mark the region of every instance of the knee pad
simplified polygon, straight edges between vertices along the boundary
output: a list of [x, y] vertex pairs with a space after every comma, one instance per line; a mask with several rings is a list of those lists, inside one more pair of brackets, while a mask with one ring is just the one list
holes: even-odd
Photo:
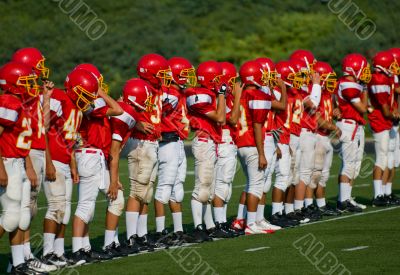
[[326, 186], [326, 184], [329, 179], [329, 171], [323, 171], [321, 175], [321, 179], [320, 179], [318, 184], [321, 186], [325, 188]]
[[198, 198], [197, 198], [200, 202], [205, 203], [209, 201], [211, 193], [211, 187], [213, 182], [214, 174], [214, 164], [209, 161], [203, 161], [203, 163], [200, 163], [197, 170], [197, 174], [198, 174], [196, 178], [198, 179], [196, 185], [198, 185]]
[[78, 204], [74, 215], [78, 217], [87, 224], [91, 222], [94, 216], [95, 208], [95, 201], [91, 200], [85, 200], [83, 201], [78, 201]]
[[340, 175], [344, 175], [351, 179], [352, 179], [356, 178], [358, 174], [356, 170], [356, 163], [354, 162], [350, 162], [343, 160], [342, 167], [340, 173]]
[[377, 152], [376, 157], [375, 165], [383, 170], [385, 170], [388, 166], [388, 156], [387, 151], [385, 152]]
[[175, 184], [172, 190], [172, 194], [171, 195], [170, 200], [177, 203], [181, 203], [183, 201], [184, 195], [184, 190], [183, 185], [180, 181], [180, 183]]
[[133, 188], [131, 188], [130, 197], [132, 197], [143, 203], [150, 203], [152, 198], [153, 192], [153, 184], [154, 183], [150, 182], [146, 185], [138, 183], [134, 184], [133, 183]]
[[112, 201], [109, 202], [108, 208], [108, 212], [109, 212], [119, 217], [123, 213], [125, 201], [124, 199], [123, 192], [122, 190], [118, 190], [118, 194], [116, 200]]
[[18, 227], [22, 230], [24, 231], [28, 229], [30, 225], [31, 217], [30, 207], [28, 206], [21, 208], [19, 218], [19, 223]]
[[265, 181], [263, 187], [263, 193], [268, 193], [270, 191], [272, 183], [272, 176], [268, 176], [268, 177]]
[[167, 204], [169, 201], [172, 195], [172, 191], [173, 187], [169, 185], [158, 185], [156, 188], [155, 195], [155, 199], [163, 204]]
[[247, 188], [246, 187], [246, 192], [255, 196], [259, 199], [261, 199], [263, 192], [264, 184], [260, 184], [262, 183], [258, 184], [249, 184]]
[[221, 199], [225, 202], [229, 198], [230, 194], [230, 184], [218, 180], [217, 182], [216, 180], [215, 191], [215, 195]]
[[62, 222], [64, 225], [68, 225], [71, 215], [71, 203], [70, 201], [66, 201], [65, 205], [64, 216]]
[[319, 182], [320, 182], [322, 173], [321, 171], [314, 171], [311, 178], [310, 184], [307, 186], [310, 187], [312, 189], [316, 189]]
[[393, 169], [395, 166], [395, 157], [394, 152], [390, 151], [389, 150], [387, 157], [387, 163], [388, 161], [387, 168], [389, 169]]
[[227, 198], [226, 197], [225, 203], [228, 203], [230, 201], [232, 194], [232, 184], [230, 184], [229, 192]]
[[3, 229], [7, 232], [12, 232], [16, 230], [19, 226], [20, 218], [20, 212], [18, 211], [12, 211], [14, 212], [6, 211], [0, 219], [0, 224]]

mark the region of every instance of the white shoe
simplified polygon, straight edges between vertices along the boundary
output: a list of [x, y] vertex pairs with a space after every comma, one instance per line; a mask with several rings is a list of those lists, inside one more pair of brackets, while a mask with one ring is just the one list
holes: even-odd
[[52, 272], [57, 270], [57, 267], [54, 265], [49, 265], [42, 262], [38, 259], [36, 258], [32, 258], [27, 260], [26, 261], [26, 262], [29, 268], [33, 270], [38, 272], [47, 273]]
[[267, 234], [267, 232], [266, 232], [259, 227], [256, 222], [248, 224], [247, 223], [245, 230], [245, 235], [264, 234]]
[[367, 208], [367, 206], [363, 204], [359, 203], [358, 203], [353, 199], [355, 198], [351, 198], [350, 201], [351, 204], [355, 206], [357, 206], [362, 209], [363, 209], [363, 210]]
[[262, 219], [264, 220], [259, 221], [256, 223], [260, 229], [266, 232], [267, 233], [273, 233], [278, 230], [283, 229], [279, 226], [273, 225], [269, 223], [266, 219]]

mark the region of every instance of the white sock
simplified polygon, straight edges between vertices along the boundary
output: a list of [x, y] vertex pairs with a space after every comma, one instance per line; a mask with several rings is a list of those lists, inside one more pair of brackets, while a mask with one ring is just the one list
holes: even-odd
[[83, 238], [81, 237], [72, 237], [72, 251], [73, 253], [78, 251], [83, 248]]
[[239, 204], [238, 208], [237, 219], [244, 219], [244, 209], [245, 205], [243, 204]]
[[24, 258], [28, 260], [29, 259], [33, 258], [34, 256], [32, 254], [31, 249], [30, 242], [25, 242], [23, 246], [24, 246]]
[[197, 226], [202, 224], [203, 204], [200, 202], [196, 200], [192, 199], [191, 202], [192, 213], [194, 225], [195, 229]]
[[139, 214], [139, 212], [128, 212], [127, 210], [126, 215], [126, 223], [127, 239], [128, 239], [133, 235], [137, 234], [137, 229]]
[[22, 244], [20, 245], [13, 245], [11, 246], [11, 250], [13, 265], [15, 267], [25, 262], [24, 257], [24, 245]]
[[374, 190], [374, 198], [376, 198], [381, 195], [383, 195], [382, 192], [382, 180], [373, 180]]
[[256, 221], [260, 221], [264, 219], [264, 213], [265, 205], [259, 204], [258, 203], [256, 214]]
[[307, 207], [313, 204], [313, 199], [311, 198], [305, 198], [304, 203], [305, 201], [305, 207]]
[[350, 184], [349, 183], [345, 183], [341, 182], [340, 185], [340, 189], [339, 196], [340, 196], [339, 198], [340, 202], [343, 202], [351, 198], [348, 197], [348, 189], [350, 188]]
[[347, 199], [350, 199], [348, 200], [352, 199], [352, 185], [349, 184], [347, 190]]
[[272, 215], [276, 214], [277, 213], [282, 214], [283, 207], [283, 203], [281, 202], [272, 202]]
[[223, 218], [224, 214], [224, 207], [213, 207], [214, 211], [215, 221], [219, 223], [223, 223], [224, 217]]
[[115, 235], [115, 231], [113, 230], [105, 230], [104, 241], [104, 247], [106, 247], [113, 243], [114, 241]]
[[294, 212], [294, 204], [292, 203], [285, 203], [285, 214], [288, 214]]
[[227, 221], [227, 203], [225, 203], [223, 209], [224, 207], [223, 219], [223, 223], [226, 223]]
[[165, 228], [165, 216], [159, 216], [161, 217], [156, 217], [156, 232], [157, 232], [161, 233]]
[[54, 252], [54, 248], [55, 234], [51, 233], [44, 233], [43, 253], [43, 256], [47, 256], [46, 255], [51, 253]]
[[215, 226], [215, 225], [212, 214], [211, 204], [207, 203], [209, 204], [204, 205], [203, 208], [203, 214], [204, 222], [206, 226], [206, 229], [214, 228]]
[[381, 194], [384, 195], [385, 195], [386, 189], [386, 184], [385, 184], [382, 182]]
[[82, 245], [85, 251], [89, 251], [91, 250], [91, 246], [89, 236], [84, 236], [82, 239]]
[[139, 237], [142, 237], [148, 233], [147, 228], [147, 219], [148, 215], [146, 214], [141, 214], [140, 216], [139, 214], [138, 224], [137, 233]]
[[386, 183], [385, 192], [386, 195], [391, 195], [392, 193], [392, 184], [391, 182], [389, 183], [390, 182]]
[[65, 251], [64, 250], [64, 238], [56, 238], [54, 242], [54, 253], [59, 257], [63, 255], [64, 255]]
[[114, 241], [116, 244], [120, 244], [119, 239], [118, 230], [118, 226], [115, 231], [114, 237]]
[[318, 207], [320, 208], [326, 206], [326, 202], [325, 198], [317, 198], [316, 201]]
[[304, 201], [302, 200], [294, 200], [294, 209], [297, 210], [301, 210], [304, 206]]
[[174, 232], [179, 232], [179, 231], [183, 232], [182, 217], [182, 212], [174, 212], [176, 213], [172, 213], [173, 222], [174, 226]]
[[247, 212], [247, 225], [248, 225], [252, 223], [256, 222], [256, 220], [257, 212]]

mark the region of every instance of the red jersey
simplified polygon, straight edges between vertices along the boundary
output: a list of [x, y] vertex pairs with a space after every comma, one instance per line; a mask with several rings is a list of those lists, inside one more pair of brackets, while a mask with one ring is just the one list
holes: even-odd
[[162, 133], [171, 132], [176, 132], [179, 136], [181, 140], [187, 139], [189, 132], [189, 121], [187, 117], [186, 101], [183, 95], [183, 91], [181, 91], [177, 88], [172, 86], [168, 89], [164, 89], [162, 100], [163, 104], [162, 107], [161, 130]]
[[[233, 108], [234, 101], [234, 97], [232, 93], [230, 91], [226, 96], [226, 119], [227, 121], [230, 119], [232, 110]], [[238, 129], [237, 125], [233, 126], [231, 125], [227, 122], [226, 124], [222, 126], [222, 129], [225, 130], [229, 130], [229, 133], [232, 138], [232, 139], [236, 144], [236, 140], [238, 136]]]
[[[293, 100], [291, 100], [287, 102], [286, 109], [285, 111], [276, 111], [274, 117], [274, 121], [275, 129], [278, 129], [283, 132], [279, 135], [279, 140], [278, 142], [282, 144], [289, 144], [290, 140], [290, 129], [292, 117], [292, 110]], [[275, 89], [274, 87], [274, 92], [275, 96], [277, 99], [281, 97], [281, 91], [277, 86]]]
[[302, 96], [300, 95], [298, 90], [294, 88], [289, 88], [288, 91], [288, 102], [292, 102], [292, 118], [290, 126], [290, 133], [297, 136], [300, 136], [301, 130], [301, 119], [303, 111]]
[[363, 90], [363, 86], [355, 82], [348, 80], [343, 77], [338, 80], [337, 96], [339, 107], [341, 114], [342, 119], [346, 119], [353, 120], [362, 125], [366, 123], [363, 117], [363, 114], [358, 112], [352, 103], [360, 102], [362, 99]]
[[[275, 111], [271, 110], [272, 111], [268, 112], [267, 118], [263, 126], [263, 132], [270, 132], [275, 129], [274, 119], [275, 115]], [[275, 97], [274, 93], [271, 93], [271, 103], [274, 99], [275, 101]], [[272, 105], [272, 103], [270, 104]], [[270, 107], [272, 108], [272, 106]]]
[[372, 130], [376, 133], [391, 129], [393, 125], [392, 120], [384, 117], [382, 110], [382, 105], [386, 105], [391, 106], [391, 87], [392, 83], [391, 79], [382, 73], [376, 72], [372, 74], [371, 82], [368, 85], [368, 90], [370, 102], [374, 110], [368, 114], [368, 119], [369, 119]]
[[147, 112], [143, 111], [144, 112], [137, 113], [137, 120], [145, 122], [150, 123], [154, 126], [154, 130], [152, 134], [148, 135], [133, 129], [131, 136], [133, 138], [141, 140], [156, 141], [160, 139], [161, 135], [161, 124], [162, 102], [162, 90], [153, 89], [152, 94], [152, 99], [151, 103], [153, 104], [153, 109], [151, 112]]
[[216, 93], [212, 91], [205, 88], [199, 87], [201, 88], [195, 88], [187, 89], [185, 93], [186, 97], [186, 103], [188, 111], [189, 119], [191, 128], [196, 132], [196, 136], [201, 137], [210, 138], [216, 143], [221, 143], [222, 127], [207, 117], [206, 114], [210, 112], [216, 111], [217, 105]]
[[[328, 122], [332, 122], [333, 114], [333, 106], [332, 95], [328, 92], [322, 92], [321, 98], [321, 102], [319, 106], [318, 111], [316, 111], [320, 113], [322, 119]], [[328, 136], [331, 132], [325, 129], [317, 128], [317, 133], [324, 136]]]
[[241, 115], [239, 125], [239, 136], [236, 143], [238, 147], [255, 147], [256, 145], [254, 136], [254, 132], [253, 123], [259, 123], [263, 125], [267, 119], [269, 113], [271, 108], [271, 94], [268, 94], [256, 89], [248, 89], [243, 91], [241, 99]]
[[[313, 132], [317, 131], [317, 122], [316, 111], [317, 110], [313, 109], [312, 110], [303, 108], [300, 125], [301, 125], [301, 127], [309, 130]], [[311, 92], [311, 90], [313, 87], [313, 85], [310, 85], [310, 86], [302, 88], [300, 91], [300, 95], [302, 96], [303, 101], [308, 97]], [[319, 107], [318, 105], [317, 108]]]
[[101, 149], [107, 160], [111, 144], [111, 128], [110, 124], [109, 119], [106, 114], [109, 108], [103, 98], [97, 98], [94, 102], [94, 107], [89, 113], [85, 113], [82, 122], [81, 126], [79, 130], [80, 138], [80, 144], [79, 144], [81, 148], [94, 148]]
[[20, 99], [13, 95], [9, 94], [4, 94], [0, 96], [0, 125], [4, 127], [3, 132], [0, 137], [0, 149], [3, 158], [24, 158], [28, 155], [31, 148], [32, 140], [32, 136], [31, 119], [29, 115], [25, 110]]
[[138, 114], [137, 114], [132, 106], [123, 102], [118, 102], [124, 112], [120, 115], [118, 116], [114, 116], [110, 118], [111, 130], [112, 136], [112, 140], [115, 140], [119, 141], [124, 144], [130, 136], [132, 130], [136, 123], [136, 118]]
[[391, 84], [391, 112], [395, 111], [393, 110], [398, 110], [398, 94], [395, 90], [399, 88], [400, 86], [399, 79], [397, 75], [394, 75], [391, 79], [392, 83]]
[[31, 147], [32, 149], [41, 150], [46, 150], [45, 132], [44, 121], [44, 117], [42, 105], [41, 101], [43, 97], [41, 95], [40, 97], [36, 97], [31, 100], [27, 105], [29, 105], [27, 107], [29, 114], [31, 118], [32, 138], [32, 143]]
[[82, 113], [71, 100], [63, 90], [58, 89], [54, 89], [50, 101], [50, 114], [51, 118], [50, 123], [50, 128], [48, 134], [48, 139], [51, 156], [53, 160], [61, 162], [65, 164], [70, 164], [72, 151], [77, 139], [77, 135], [82, 121]]

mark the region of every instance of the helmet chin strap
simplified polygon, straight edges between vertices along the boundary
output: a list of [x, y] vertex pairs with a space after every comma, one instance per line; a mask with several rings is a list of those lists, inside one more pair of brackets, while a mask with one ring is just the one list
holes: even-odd
[[388, 69], [383, 67], [379, 65], [378, 65], [376, 66], [375, 67], [375, 68], [381, 71], [387, 75], [387, 76], [391, 77], [393, 75]]

